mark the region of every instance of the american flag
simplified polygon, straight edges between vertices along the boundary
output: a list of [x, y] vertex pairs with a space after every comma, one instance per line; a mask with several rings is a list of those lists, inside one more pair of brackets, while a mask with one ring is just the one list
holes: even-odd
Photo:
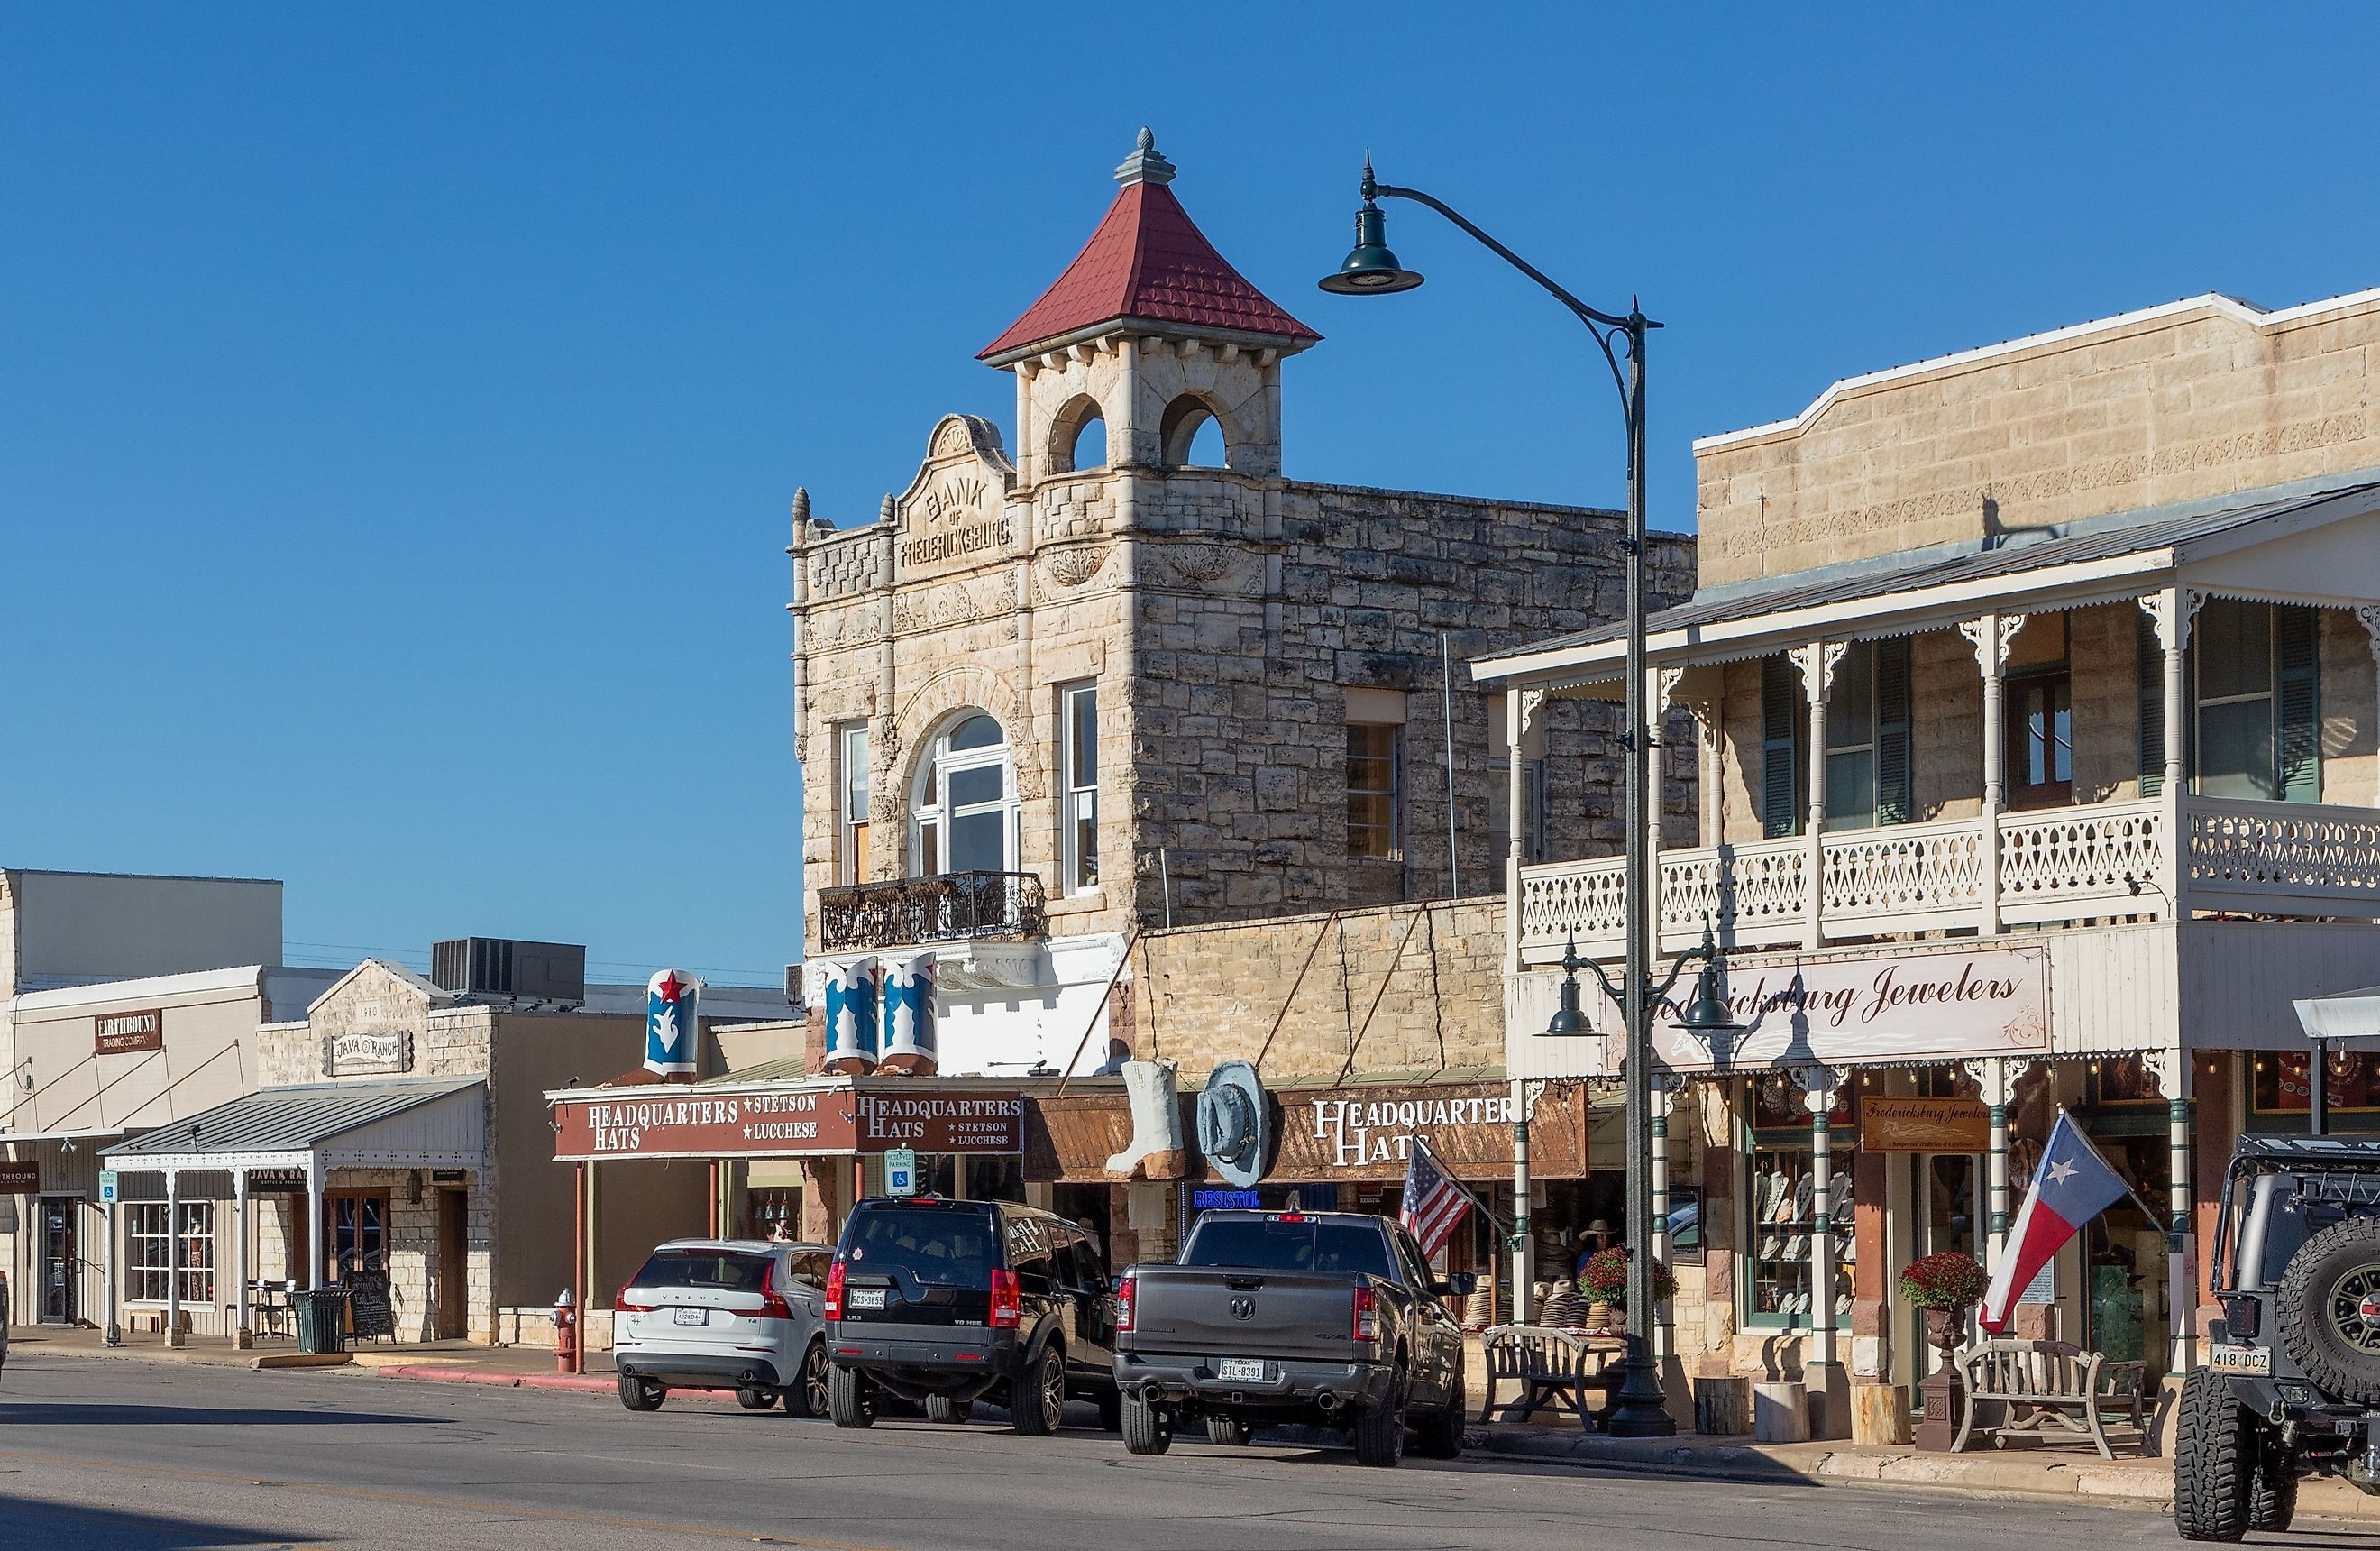
[[1400, 1220], [1414, 1237], [1425, 1256], [1436, 1256], [1473, 1204], [1472, 1195], [1441, 1166], [1419, 1136], [1412, 1138]]

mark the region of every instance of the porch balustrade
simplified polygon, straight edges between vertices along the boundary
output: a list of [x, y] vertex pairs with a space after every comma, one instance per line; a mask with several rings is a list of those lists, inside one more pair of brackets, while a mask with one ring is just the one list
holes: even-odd
[[[1800, 837], [1659, 852], [1658, 934], [1664, 953], [1692, 946], [1709, 920], [1730, 947], [1783, 947], [1914, 931], [2058, 922], [2126, 915], [2162, 919], [2203, 910], [2309, 917], [2380, 918], [2380, 810], [2180, 796], [1830, 832], [1821, 837], [1815, 880], [1808, 840]], [[1558, 957], [1570, 939], [1588, 957], [1616, 956], [1622, 948], [1624, 862], [1615, 856], [1522, 869], [1521, 951], [1531, 961]]]

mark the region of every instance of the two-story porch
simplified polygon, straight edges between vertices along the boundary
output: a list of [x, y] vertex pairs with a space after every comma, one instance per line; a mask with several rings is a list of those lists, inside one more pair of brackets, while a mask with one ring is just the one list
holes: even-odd
[[[2192, 1295], [2166, 1252], [2240, 1127], [2300, 1125], [2289, 1102], [2304, 1052], [2288, 999], [2370, 983], [2380, 959], [2380, 484], [2332, 481], [2332, 488], [2261, 491], [1708, 590], [1650, 620], [1647, 690], [1667, 745], [1694, 741], [1694, 785], [1658, 783], [1652, 909], [1658, 952], [1672, 956], [1713, 931], [1729, 956], [1728, 995], [1749, 1030], [1721, 1049], [1663, 1030], [1656, 1048], [1686, 1085], [1671, 1171], [1699, 1191], [1706, 1276], [1686, 1267], [1671, 1350], [1757, 1364], [1833, 1362], [1836, 1328], [1850, 1333], [1852, 1372], [1913, 1380], [1914, 1316], [1895, 1307], [1890, 1279], [1913, 1255], [1945, 1248], [1995, 1254], [2035, 1142], [2060, 1106], [2079, 1113], [2156, 1215], [2125, 1204], [2069, 1256], [2036, 1326], [2140, 1344], [2153, 1366], [2187, 1363]], [[1619, 1041], [1544, 1038], [1564, 949], [1606, 961], [1621, 956], [1626, 864], [1619, 857], [1525, 864], [1508, 859], [1508, 1067], [1524, 1080], [1616, 1070]], [[1625, 642], [1609, 629], [1474, 662], [1475, 677], [1504, 690], [1515, 740], [1550, 696], [1620, 698]], [[1895, 1141], [1863, 1114], [1942, 1120], [1937, 1142]], [[1834, 1152], [1834, 1205], [1803, 1188], [1819, 1147]], [[1946, 1001], [1988, 981], [1998, 1000]]]

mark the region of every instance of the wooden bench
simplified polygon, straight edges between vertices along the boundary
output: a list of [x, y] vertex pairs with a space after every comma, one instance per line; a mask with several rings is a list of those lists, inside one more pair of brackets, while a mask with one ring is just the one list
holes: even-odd
[[2154, 1441], [2143, 1426], [2144, 1363], [2138, 1362], [2108, 1362], [2100, 1354], [2065, 1342], [1992, 1339], [1958, 1353], [1953, 1361], [1964, 1397], [1963, 1417], [1950, 1451], [1962, 1452], [1974, 1427], [1978, 1402], [1999, 1402], [2012, 1408], [2010, 1420], [1987, 1431], [1997, 1435], [2037, 1431], [2054, 1422], [2070, 1432], [2087, 1435], [2104, 1459], [2114, 1459], [2102, 1424], [2106, 1413], [2126, 1416], [2142, 1434], [2143, 1452], [2155, 1452]]
[[[1498, 1411], [1504, 1422], [1524, 1422], [1539, 1409], [1576, 1414], [1584, 1431], [1593, 1431], [1610, 1408], [1609, 1393], [1621, 1370], [1610, 1360], [1624, 1349], [1624, 1338], [1526, 1325], [1499, 1325], [1483, 1332], [1483, 1349], [1488, 1367], [1487, 1383], [1479, 1421], [1485, 1423]], [[1496, 1398], [1500, 1383], [1515, 1384], [1518, 1393], [1499, 1407]], [[1587, 1394], [1592, 1388], [1599, 1403], [1590, 1406]]]

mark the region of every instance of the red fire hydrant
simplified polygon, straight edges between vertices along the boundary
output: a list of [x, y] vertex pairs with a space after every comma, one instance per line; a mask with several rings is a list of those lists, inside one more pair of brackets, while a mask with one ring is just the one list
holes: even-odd
[[558, 1296], [553, 1311], [554, 1348], [558, 1373], [574, 1374], [580, 1371], [580, 1333], [577, 1313], [570, 1291], [566, 1288]]

